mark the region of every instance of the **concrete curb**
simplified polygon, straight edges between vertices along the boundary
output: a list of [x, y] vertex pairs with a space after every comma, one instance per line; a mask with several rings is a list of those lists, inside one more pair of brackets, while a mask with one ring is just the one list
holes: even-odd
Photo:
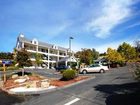
[[91, 77], [87, 79], [82, 80], [71, 84], [66, 85], [62, 87], [59, 87], [59, 89], [64, 89], [72, 86], [77, 85], [84, 82], [88, 81], [95, 78], [95, 76]]
[[58, 87], [46, 90], [44, 90], [36, 92], [26, 92], [28, 93], [24, 92], [25, 93], [19, 92], [20, 93], [16, 92], [18, 93], [12, 93], [7, 90], [6, 90], [2, 88], [2, 90], [10, 94], [21, 95], [29, 95], [40, 94], [44, 94], [50, 92], [55, 92], [53, 91], [64, 89], [72, 86], [77, 85], [84, 82], [88, 81], [95, 78], [95, 76], [91, 77], [90, 77], [87, 79], [82, 80], [71, 84], [66, 85], [62, 87]]
[[53, 92], [57, 90], [61, 90], [72, 86], [77, 85], [84, 82], [91, 80], [97, 77], [94, 76], [92, 77], [91, 77], [87, 79], [76, 82], [68, 85], [66, 85], [62, 87], [57, 87], [53, 89], [51, 89], [45, 92], [45, 93], [48, 92]]
[[27, 92], [13, 92], [6, 90], [2, 90], [10, 94], [17, 95], [30, 95], [41, 94], [53, 91], [54, 89], [55, 91], [57, 87], [55, 88], [49, 89], [37, 91]]

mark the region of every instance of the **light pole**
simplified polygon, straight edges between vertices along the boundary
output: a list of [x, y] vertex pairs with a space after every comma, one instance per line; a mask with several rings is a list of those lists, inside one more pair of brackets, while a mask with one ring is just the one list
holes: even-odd
[[71, 67], [71, 40], [75, 38], [71, 37], [69, 37], [69, 47], [70, 53], [69, 57], [70, 61], [70, 69]]

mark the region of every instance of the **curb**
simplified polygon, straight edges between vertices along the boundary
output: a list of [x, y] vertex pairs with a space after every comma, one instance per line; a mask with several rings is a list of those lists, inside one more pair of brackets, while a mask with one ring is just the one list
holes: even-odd
[[25, 93], [20, 92], [14, 93], [12, 91], [12, 93], [9, 91], [2, 88], [1, 89], [6, 92], [10, 94], [19, 95], [32, 95], [39, 94], [43, 94], [56, 91], [57, 90], [59, 90], [67, 88], [72, 86], [77, 85], [84, 82], [91, 80], [95, 78], [95, 76], [91, 77], [87, 78], [89, 79], [80, 80], [82, 81], [75, 82], [71, 84], [66, 85], [62, 87], [58, 87], [51, 89], [41, 91], [35, 92], [26, 92], [28, 93], [24, 92]]
[[95, 78], [95, 76], [91, 77], [88, 77], [90, 78], [83, 80], [70, 84], [66, 85], [62, 87], [58, 87], [58, 89], [64, 89], [72, 86], [77, 85], [84, 82], [88, 81]]
[[53, 92], [57, 90], [59, 90], [67, 88], [72, 86], [77, 85], [84, 82], [91, 80], [97, 77], [94, 76], [92, 77], [91, 77], [87, 79], [83, 80], [70, 84], [66, 85], [62, 87], [57, 87], [53, 89], [51, 89], [43, 93]]
[[10, 94], [17, 95], [36, 95], [34, 94], [38, 95], [36, 94], [41, 94], [49, 92], [56, 90], [57, 87], [55, 87], [55, 88], [43, 90], [38, 91], [26, 92], [13, 92], [5, 90], [5, 92], [6, 92]]

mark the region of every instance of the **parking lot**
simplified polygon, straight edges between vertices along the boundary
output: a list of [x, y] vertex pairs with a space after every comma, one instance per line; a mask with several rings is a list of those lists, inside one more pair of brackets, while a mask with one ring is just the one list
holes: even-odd
[[[139, 105], [139, 97], [140, 97], [139, 93], [140, 89], [139, 91], [140, 83], [135, 80], [131, 71], [132, 68], [128, 66], [124, 67], [122, 67], [110, 69], [108, 72], [101, 74], [103, 73], [93, 73], [85, 74], [87, 76], [94, 76], [97, 78], [92, 79], [76, 85], [73, 85], [69, 87], [56, 90], [48, 93], [35, 95], [29, 96], [15, 96], [9, 95], [1, 91], [1, 95], [0, 96], [3, 99], [0, 103], [0, 105], [10, 105], [14, 104], [19, 105], [28, 105], [32, 104], [37, 105], [64, 105], [72, 100], [78, 100], [72, 105], [131, 105], [135, 102], [138, 102], [133, 105]], [[33, 70], [32, 72], [40, 74], [47, 77], [54, 78], [52, 77], [60, 78], [61, 76], [62, 75], [57, 72], [53, 71], [48, 72], [48, 70]], [[84, 75], [83, 74], [79, 74], [82, 75]], [[9, 101], [5, 101], [5, 100], [7, 100]]]

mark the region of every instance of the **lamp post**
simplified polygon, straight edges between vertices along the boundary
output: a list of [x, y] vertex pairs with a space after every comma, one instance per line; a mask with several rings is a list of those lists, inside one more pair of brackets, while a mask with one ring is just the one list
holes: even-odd
[[69, 57], [70, 59], [70, 69], [71, 67], [71, 40], [75, 38], [72, 37], [69, 37], [69, 47], [70, 53]]

